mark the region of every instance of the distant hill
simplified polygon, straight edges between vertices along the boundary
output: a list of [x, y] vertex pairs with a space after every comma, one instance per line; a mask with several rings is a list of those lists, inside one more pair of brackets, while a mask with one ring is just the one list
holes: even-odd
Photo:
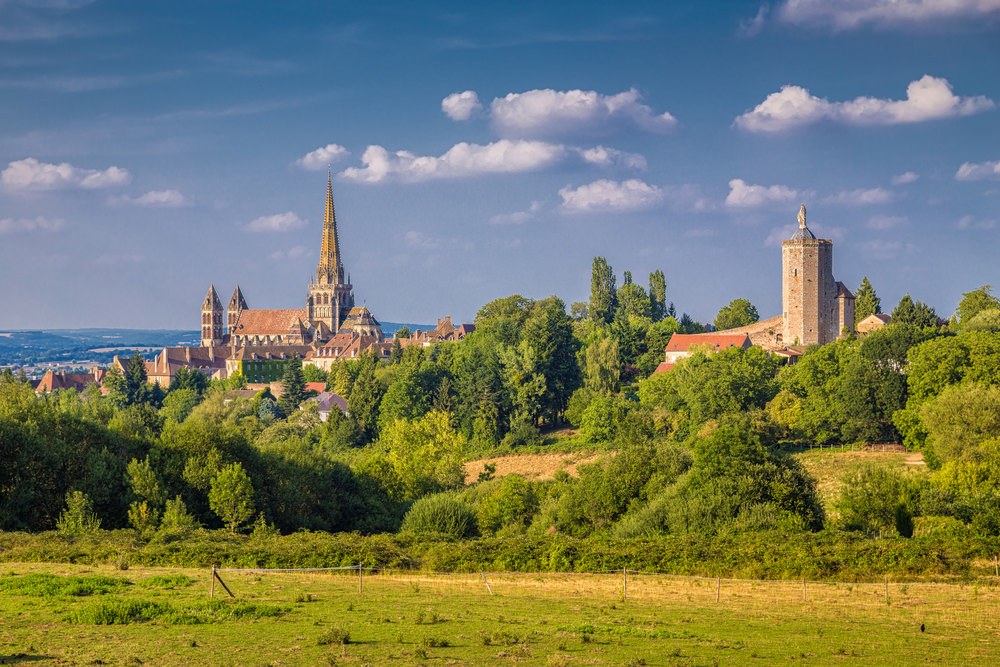
[[[150, 357], [160, 348], [170, 346], [197, 346], [200, 342], [200, 332], [195, 330], [87, 328], [72, 329], [0, 330], [0, 365], [31, 366], [35, 364], [55, 362], [109, 363], [115, 354], [130, 354], [136, 350]], [[388, 337], [403, 326], [425, 330], [434, 326], [425, 324], [382, 322], [383, 331]]]

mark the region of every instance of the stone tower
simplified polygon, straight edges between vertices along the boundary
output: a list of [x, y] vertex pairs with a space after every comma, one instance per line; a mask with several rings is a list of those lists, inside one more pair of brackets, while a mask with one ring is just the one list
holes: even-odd
[[223, 345], [223, 307], [213, 284], [207, 293], [202, 305], [201, 316], [201, 347], [213, 347]]
[[334, 335], [339, 329], [354, 301], [352, 286], [344, 280], [344, 269], [340, 259], [338, 233], [332, 191], [332, 175], [328, 173], [328, 183], [320, 257], [317, 267], [315, 281], [310, 284], [307, 302], [307, 319], [315, 324], [324, 323]]
[[248, 310], [248, 306], [239, 285], [237, 285], [227, 307], [227, 331], [231, 334], [234, 330], [236, 324], [243, 310]]
[[798, 228], [791, 238], [782, 242], [782, 291], [783, 319], [782, 342], [786, 345], [804, 345], [823, 344], [836, 340], [844, 330], [853, 331], [854, 309], [854, 296], [843, 284], [836, 281], [833, 275], [833, 245], [831, 240], [817, 239], [807, 226], [806, 209], [803, 203], [798, 214]]

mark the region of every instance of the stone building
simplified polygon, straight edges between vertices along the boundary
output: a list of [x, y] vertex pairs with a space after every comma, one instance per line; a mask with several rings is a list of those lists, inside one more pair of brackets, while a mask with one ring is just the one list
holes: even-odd
[[817, 239], [807, 226], [806, 209], [803, 203], [798, 214], [799, 227], [791, 238], [782, 242], [782, 343], [786, 345], [802, 345], [823, 344], [834, 341], [843, 334], [854, 331], [854, 296], [842, 282], [836, 281], [833, 275], [833, 244], [831, 240]]

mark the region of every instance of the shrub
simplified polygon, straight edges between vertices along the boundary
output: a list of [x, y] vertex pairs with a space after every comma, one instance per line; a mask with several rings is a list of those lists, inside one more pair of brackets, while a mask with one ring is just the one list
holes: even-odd
[[97, 531], [100, 527], [102, 521], [94, 512], [90, 498], [84, 493], [80, 491], [73, 491], [66, 494], [66, 508], [61, 514], [57, 522], [57, 529], [65, 535], [74, 536]]
[[476, 514], [467, 503], [458, 500], [453, 494], [445, 493], [425, 497], [415, 502], [404, 518], [401, 531], [419, 534], [441, 534], [456, 538], [472, 537], [476, 531]]
[[342, 627], [335, 627], [327, 630], [320, 635], [317, 639], [317, 645], [343, 645], [350, 643], [350, 636], [348, 630]]

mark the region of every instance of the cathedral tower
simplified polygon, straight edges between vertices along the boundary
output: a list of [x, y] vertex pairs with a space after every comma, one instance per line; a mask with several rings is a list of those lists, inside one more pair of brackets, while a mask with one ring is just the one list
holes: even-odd
[[240, 287], [237, 285], [227, 307], [227, 329], [228, 333], [232, 334], [239, 317], [243, 310], [248, 310], [248, 306], [246, 302]]
[[833, 241], [817, 238], [807, 226], [806, 208], [803, 203], [798, 214], [798, 228], [791, 238], [782, 242], [782, 293], [783, 319], [782, 342], [786, 345], [803, 345], [823, 344], [836, 340], [845, 329], [853, 331], [854, 297], [846, 287], [833, 278]]
[[332, 175], [328, 172], [328, 181], [320, 257], [317, 267], [315, 281], [310, 284], [307, 302], [307, 319], [313, 323], [326, 325], [332, 334], [336, 333], [345, 319], [350, 308], [354, 306], [352, 286], [344, 280], [344, 271], [339, 250], [339, 242], [332, 190]]
[[202, 305], [201, 316], [201, 347], [215, 347], [223, 344], [223, 307], [213, 284], [207, 293]]

